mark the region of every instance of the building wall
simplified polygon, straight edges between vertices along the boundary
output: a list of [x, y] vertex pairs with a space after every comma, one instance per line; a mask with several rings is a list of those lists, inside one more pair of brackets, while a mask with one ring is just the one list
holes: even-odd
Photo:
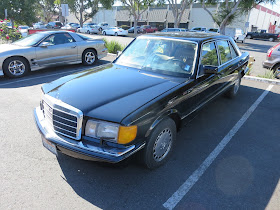
[[[193, 28], [194, 27], [200, 27], [198, 26], [209, 28], [217, 27], [217, 26], [214, 22], [211, 17], [203, 8], [199, 7], [193, 7], [191, 11], [190, 12], [190, 18], [189, 29]], [[217, 9], [214, 6], [213, 8], [209, 8], [210, 11], [213, 12]]]
[[92, 23], [93, 22], [98, 24], [99, 23], [105, 22], [109, 24], [109, 26], [115, 26], [117, 25], [116, 18], [116, 8], [114, 8], [110, 10], [100, 9], [97, 13], [92, 19]]

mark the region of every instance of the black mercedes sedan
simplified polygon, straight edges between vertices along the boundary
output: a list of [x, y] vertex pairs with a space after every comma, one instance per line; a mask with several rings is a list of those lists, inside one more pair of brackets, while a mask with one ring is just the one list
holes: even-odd
[[238, 92], [241, 80], [248, 70], [249, 53], [241, 52], [235, 43], [230, 37], [213, 34], [184, 32], [186, 33], [163, 33], [140, 36], [130, 43], [128, 47], [110, 64], [102, 67], [84, 71], [64, 77], [43, 86], [43, 96], [39, 106], [34, 111], [35, 118], [37, 126], [42, 136], [43, 145], [56, 155], [60, 152], [77, 158], [115, 163], [122, 161], [135, 153], [148, 169], [158, 167], [167, 161], [171, 155], [176, 141], [176, 133], [184, 124], [189, 122], [190, 117], [210, 101], [222, 93], [227, 96], [233, 98]]

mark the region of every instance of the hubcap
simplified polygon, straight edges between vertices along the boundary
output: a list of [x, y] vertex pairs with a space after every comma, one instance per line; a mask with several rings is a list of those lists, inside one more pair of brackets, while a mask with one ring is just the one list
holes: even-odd
[[158, 135], [156, 140], [154, 144], [153, 151], [153, 156], [154, 160], [158, 162], [164, 159], [169, 152], [171, 148], [172, 142], [172, 134], [170, 129], [166, 128]]
[[278, 79], [280, 79], [280, 67], [278, 67], [275, 71], [275, 77]]
[[234, 93], [235, 95], [238, 91], [240, 86], [240, 79], [239, 79], [235, 82], [234, 89]]
[[85, 55], [85, 60], [87, 64], [93, 64], [94, 63], [96, 58], [95, 59], [95, 54], [92, 52], [87, 52]]
[[13, 60], [15, 61], [11, 61], [8, 66], [8, 68], [9, 72], [13, 75], [16, 76], [22, 75], [25, 71], [25, 67], [24, 63], [18, 60]]

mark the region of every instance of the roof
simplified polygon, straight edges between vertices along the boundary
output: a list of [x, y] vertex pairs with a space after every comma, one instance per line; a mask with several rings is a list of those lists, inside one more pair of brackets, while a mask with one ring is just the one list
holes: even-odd
[[41, 31], [40, 33], [51, 34], [60, 33], [67, 32], [70, 33], [74, 33], [70, 31], [61, 30], [53, 31], [46, 30], [48, 31]]
[[142, 36], [160, 37], [169, 38], [173, 38], [187, 40], [195, 41], [197, 42], [211, 39], [215, 39], [230, 38], [227, 36], [221, 35], [214, 33], [196, 32], [161, 32], [159, 33], [143, 35]]

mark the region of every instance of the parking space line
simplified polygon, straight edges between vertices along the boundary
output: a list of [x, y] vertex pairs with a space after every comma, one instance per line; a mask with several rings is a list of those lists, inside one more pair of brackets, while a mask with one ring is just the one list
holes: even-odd
[[227, 134], [210, 154], [199, 167], [179, 188], [163, 205], [166, 209], [172, 209], [176, 207], [176, 206], [195, 184], [208, 168], [213, 162], [216, 158], [230, 141], [232, 138], [238, 131], [247, 120], [261, 102], [273, 87], [273, 85], [269, 85], [267, 88], [260, 96], [252, 105], [241, 118]]
[[73, 73], [78, 72], [84, 70], [90, 69], [94, 70], [102, 67], [105, 65], [108, 65], [106, 64], [102, 64], [104, 65], [100, 65], [93, 68], [84, 68], [76, 69], [72, 71], [67, 71], [51, 74], [48, 75], [35, 77], [23, 79], [9, 82], [3, 83], [1, 84], [0, 82], [0, 86], [8, 85], [11, 84], [25, 81], [29, 81], [30, 80], [43, 78], [48, 77], [59, 75], [67, 73]]

